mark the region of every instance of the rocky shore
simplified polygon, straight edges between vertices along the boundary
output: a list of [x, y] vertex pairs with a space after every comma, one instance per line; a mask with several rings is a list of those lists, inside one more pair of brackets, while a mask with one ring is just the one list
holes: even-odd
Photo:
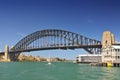
[[[48, 58], [46, 58], [38, 56], [34, 56], [30, 55], [20, 54], [18, 58], [18, 61], [22, 62], [25, 61], [38, 62], [44, 62], [48, 61]], [[55, 62], [59, 61], [63, 62], [67, 60], [66, 59], [54, 58], [50, 58], [50, 61]]]

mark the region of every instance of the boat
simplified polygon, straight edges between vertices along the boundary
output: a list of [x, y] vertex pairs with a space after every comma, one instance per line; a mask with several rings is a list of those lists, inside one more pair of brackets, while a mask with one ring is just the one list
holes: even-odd
[[52, 62], [48, 62], [49, 66], [51, 63]]
[[51, 62], [50, 55], [49, 53], [48, 63], [50, 66]]

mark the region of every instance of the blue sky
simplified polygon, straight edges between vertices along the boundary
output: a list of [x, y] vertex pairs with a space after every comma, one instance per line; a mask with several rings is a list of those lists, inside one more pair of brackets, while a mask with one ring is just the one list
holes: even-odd
[[[118, 0], [0, 0], [0, 51], [4, 51], [4, 47], [7, 43], [10, 46], [14, 45], [21, 39], [27, 35], [33, 32], [44, 29], [53, 29], [53, 28], [57, 29], [61, 29], [66, 30], [80, 34], [88, 37], [93, 38], [100, 40], [102, 39], [102, 32], [106, 30], [109, 30], [114, 33], [117, 41], [120, 41], [120, 1]], [[72, 60], [76, 56], [81, 53], [88, 53], [84, 51], [79, 49], [80, 50], [69, 50], [65, 51], [59, 50], [48, 51], [30, 52], [29, 54], [39, 55], [46, 56], [50, 53], [54, 55], [52, 55], [53, 57], [56, 56], [66, 58], [71, 58]]]

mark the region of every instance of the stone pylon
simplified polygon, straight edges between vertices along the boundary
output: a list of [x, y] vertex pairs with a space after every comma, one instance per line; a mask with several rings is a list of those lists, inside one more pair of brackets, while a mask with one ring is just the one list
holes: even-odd
[[112, 44], [115, 44], [115, 39], [114, 34], [111, 34], [112, 42]]
[[4, 53], [5, 51], [4, 60], [5, 62], [9, 62], [10, 61], [9, 52], [9, 46], [7, 45], [6, 44], [5, 49]]
[[114, 34], [113, 34], [109, 31], [105, 31], [104, 33], [103, 31], [102, 44], [102, 48], [104, 48], [110, 46], [115, 43], [115, 41]]

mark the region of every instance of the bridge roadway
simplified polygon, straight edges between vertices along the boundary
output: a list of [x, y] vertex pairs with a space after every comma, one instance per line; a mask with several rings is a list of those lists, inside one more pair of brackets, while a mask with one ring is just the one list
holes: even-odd
[[[24, 52], [29, 52], [34, 51], [45, 50], [49, 50], [62, 49], [64, 50], [71, 49], [73, 50], [79, 48], [85, 48], [83, 49], [88, 48], [101, 48], [103, 46], [101, 45], [91, 45], [87, 46], [89, 45], [85, 46], [86, 45], [82, 46], [84, 45], [80, 46], [82, 45], [79, 45], [75, 46], [68, 46], [54, 47], [50, 47], [36, 48], [31, 48], [23, 50], [11, 51], [8, 52], [11, 53], [16, 53], [21, 52], [19, 53]], [[0, 54], [4, 54], [4, 52], [0, 52]]]

